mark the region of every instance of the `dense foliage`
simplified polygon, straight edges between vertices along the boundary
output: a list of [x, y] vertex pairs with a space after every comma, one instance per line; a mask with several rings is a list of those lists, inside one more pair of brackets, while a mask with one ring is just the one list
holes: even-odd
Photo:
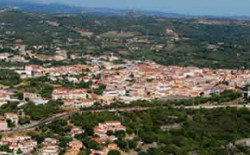
[[29, 115], [32, 120], [37, 120], [44, 119], [50, 116], [51, 115], [56, 113], [60, 111], [60, 106], [62, 103], [58, 101], [49, 101], [47, 104], [43, 105], [35, 105], [34, 103], [30, 102], [26, 104], [23, 106], [24, 112], [28, 115]]
[[[113, 52], [116, 55], [130, 59], [153, 60], [161, 64], [168, 65], [195, 66], [201, 67], [224, 68], [250, 68], [250, 49], [249, 45], [250, 41], [250, 26], [249, 21], [238, 20], [208, 19], [204, 22], [200, 19], [187, 19], [163, 18], [151, 16], [145, 16], [141, 15], [137, 16], [130, 15], [120, 16], [100, 16], [81, 14], [62, 15], [54, 14], [45, 15], [25, 13], [20, 11], [7, 11], [1, 14], [0, 23], [8, 23], [0, 29], [0, 33], [5, 35], [0, 37], [6, 47], [1, 52], [12, 52], [9, 47], [13, 45], [13, 40], [21, 39], [29, 50], [34, 50], [32, 45], [44, 45], [43, 49], [33, 51], [37, 54], [43, 54], [49, 56], [55, 55], [55, 47], [59, 47], [68, 51], [68, 56], [76, 53], [80, 55], [90, 54], [95, 56]], [[35, 58], [30, 58], [30, 64], [47, 64], [56, 66], [70, 64], [84, 64], [85, 60], [80, 58], [64, 60], [65, 61], [42, 61]], [[134, 36], [127, 37], [123, 34], [117, 35], [108, 33], [109, 31], [126, 32], [132, 32]], [[1, 62], [1, 65], [9, 66], [11, 65], [23, 65], [23, 63], [11, 62]], [[93, 35], [89, 36], [83, 35], [82, 31], [93, 32]], [[48, 21], [56, 23], [56, 26], [49, 24]], [[155, 48], [156, 45], [163, 46], [159, 49]], [[119, 64], [124, 62], [118, 61], [113, 62]], [[142, 43], [136, 40], [142, 40]]]
[[[139, 154], [185, 154], [193, 152], [204, 155], [205, 154], [228, 154], [229, 151], [234, 153], [247, 151], [244, 153], [250, 153], [245, 149], [239, 150], [237, 146], [235, 149], [230, 149], [226, 146], [234, 141], [243, 138], [247, 138], [250, 134], [249, 125], [250, 114], [248, 109], [241, 109], [239, 110], [231, 108], [226, 109], [202, 110], [187, 110], [165, 109], [157, 109], [145, 111], [122, 112], [118, 115], [115, 113], [102, 113], [98, 114], [84, 113], [75, 115], [70, 119], [74, 124], [80, 126], [85, 129], [94, 127], [100, 120], [100, 122], [108, 120], [120, 120], [127, 128], [127, 133], [134, 133], [138, 136], [139, 140], [144, 142], [146, 144], [150, 144], [154, 142], [158, 143], [157, 147], [148, 149], [147, 152], [142, 152]], [[129, 142], [120, 137], [116, 142], [121, 148], [125, 150], [129, 148]], [[170, 128], [174, 124], [178, 124], [178, 128]], [[91, 121], [86, 121], [90, 119], [91, 117]]]
[[18, 73], [15, 72], [11, 70], [0, 70], [0, 84], [12, 86], [17, 84], [21, 81], [19, 76]]
[[50, 83], [47, 77], [45, 76], [43, 77], [28, 79], [25, 80], [25, 85], [22, 85], [18, 87], [19, 90], [23, 92], [29, 92], [36, 93], [40, 94], [42, 98], [49, 98], [53, 97], [51, 96], [54, 89], [54, 88]]
[[18, 111], [18, 107], [16, 106], [20, 103], [16, 102], [8, 102], [8, 103], [1, 106], [0, 109], [0, 114], [3, 115], [6, 113], [17, 113]]

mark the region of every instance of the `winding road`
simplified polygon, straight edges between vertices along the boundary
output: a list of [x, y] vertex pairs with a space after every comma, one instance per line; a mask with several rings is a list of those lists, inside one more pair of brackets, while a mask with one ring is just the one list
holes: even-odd
[[[103, 109], [95, 110], [91, 109], [89, 110], [85, 110], [63, 113], [49, 118], [45, 120], [39, 121], [41, 122], [36, 122], [35, 124], [31, 124], [27, 126], [23, 127], [19, 127], [6, 130], [0, 130], [1, 133], [6, 132], [21, 131], [33, 129], [40, 127], [44, 125], [48, 124], [65, 117], [70, 116], [77, 113], [82, 113], [91, 112], [95, 113], [106, 112], [113, 112], [120, 111], [124, 112], [129, 111], [141, 111], [153, 109], [160, 108], [157, 106], [153, 107], [128, 107], [124, 108], [108, 109]], [[226, 108], [228, 107], [233, 108], [246, 108], [250, 109], [250, 105], [249, 104], [247, 105], [207, 105], [189, 106], [175, 106], [172, 108], [183, 109], [181, 108], [188, 109], [207, 109]], [[168, 108], [166, 107], [160, 107], [163, 108]]]

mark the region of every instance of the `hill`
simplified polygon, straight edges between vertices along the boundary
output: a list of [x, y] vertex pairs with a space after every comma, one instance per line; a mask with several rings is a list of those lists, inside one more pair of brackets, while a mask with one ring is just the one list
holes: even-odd
[[43, 53], [50, 55], [55, 55], [55, 47], [59, 47], [72, 53], [80, 55], [91, 54], [96, 55], [112, 53], [116, 55], [130, 59], [152, 60], [165, 65], [175, 65], [204, 67], [221, 68], [250, 68], [250, 22], [243, 20], [211, 19], [166, 18], [155, 16], [142, 15], [135, 12], [131, 12], [120, 15], [105, 16], [86, 14], [49, 14], [29, 13], [16, 10], [2, 10], [0, 14], [0, 30], [2, 43], [7, 47], [14, 46], [13, 41], [21, 40], [23, 44], [27, 45], [27, 49], [32, 49], [31, 46], [37, 45], [46, 45], [48, 49], [39, 50], [40, 54]]

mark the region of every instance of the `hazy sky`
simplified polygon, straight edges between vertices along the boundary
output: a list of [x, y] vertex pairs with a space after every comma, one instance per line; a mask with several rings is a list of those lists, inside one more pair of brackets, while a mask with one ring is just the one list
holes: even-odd
[[150, 10], [165, 11], [163, 12], [178, 13], [196, 15], [229, 15], [227, 16], [236, 15], [241, 15], [250, 16], [250, 0], [30, 0], [32, 1], [53, 2], [57, 2], [64, 3], [72, 5], [90, 7], [103, 7], [123, 9], [133, 9]]

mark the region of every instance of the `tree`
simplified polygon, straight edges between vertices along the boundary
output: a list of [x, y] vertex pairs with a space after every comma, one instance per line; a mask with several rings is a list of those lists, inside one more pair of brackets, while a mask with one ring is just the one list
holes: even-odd
[[19, 148], [16, 153], [18, 154], [22, 154], [23, 153]]
[[75, 135], [75, 138], [79, 140], [86, 146], [87, 146], [88, 149], [95, 149], [95, 150], [99, 149], [99, 145], [95, 140], [94, 142], [91, 138], [90, 139], [86, 133], [83, 133]]
[[12, 153], [14, 151], [10, 149], [9, 150], [9, 145], [8, 144], [6, 145], [2, 145], [0, 146], [0, 150], [1, 152], [5, 152]]
[[125, 131], [121, 130], [117, 131], [113, 134], [116, 136], [121, 138], [124, 137], [125, 137], [126, 133]]
[[122, 149], [126, 149], [128, 145], [127, 141], [120, 139], [116, 140], [115, 139], [115, 143]]
[[15, 127], [15, 124], [9, 119], [6, 120], [9, 128], [11, 128]]
[[119, 151], [115, 150], [112, 150], [108, 152], [108, 155], [120, 155], [121, 153]]
[[18, 94], [17, 92], [17, 97], [19, 100], [23, 100], [23, 94], [24, 93], [20, 92]]
[[54, 113], [55, 113], [60, 110], [60, 105], [63, 103], [59, 101], [49, 101], [47, 104], [43, 105], [35, 105], [34, 103], [30, 102], [26, 104], [23, 106], [24, 112], [30, 116], [31, 120], [39, 120], [45, 118], [46, 118], [50, 115]]
[[137, 141], [134, 139], [133, 140], [129, 140], [128, 143], [129, 149], [135, 149], [137, 145]]
[[20, 116], [19, 119], [18, 123], [21, 125], [28, 124], [30, 123], [30, 120], [27, 116], [23, 117]]
[[12, 86], [17, 84], [21, 82], [19, 74], [14, 71], [10, 70], [4, 70], [0, 69], [0, 84]]
[[107, 133], [108, 137], [109, 136], [113, 135], [113, 131], [112, 130], [108, 130]]
[[85, 133], [89, 135], [89, 136], [93, 136], [94, 134], [94, 132], [92, 128], [88, 127], [85, 128]]

